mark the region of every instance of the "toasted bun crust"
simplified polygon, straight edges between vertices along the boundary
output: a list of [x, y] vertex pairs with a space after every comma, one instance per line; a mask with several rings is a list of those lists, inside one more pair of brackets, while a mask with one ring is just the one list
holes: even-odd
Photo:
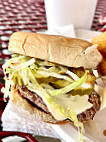
[[11, 95], [10, 98], [13, 103], [19, 107], [20, 107], [26, 111], [30, 113], [30, 115], [31, 115], [40, 119], [48, 123], [56, 124], [69, 123], [70, 121], [69, 120], [61, 121], [56, 120], [53, 116], [49, 114], [44, 112], [45, 111], [41, 111], [41, 110], [37, 108], [32, 106], [31, 104], [26, 101], [28, 100], [26, 100], [19, 94], [17, 90], [13, 90]]
[[17, 33], [12, 34], [9, 44], [9, 51], [14, 52], [12, 53], [17, 53], [45, 60], [59, 64], [60, 64], [71, 67], [78, 67], [82, 66], [86, 68], [96, 68], [98, 64], [102, 59], [102, 57], [95, 47], [95, 48], [87, 48], [92, 44], [88, 42], [80, 39], [64, 37], [62, 36], [56, 36], [43, 34], [35, 33], [19, 32], [15, 32]]

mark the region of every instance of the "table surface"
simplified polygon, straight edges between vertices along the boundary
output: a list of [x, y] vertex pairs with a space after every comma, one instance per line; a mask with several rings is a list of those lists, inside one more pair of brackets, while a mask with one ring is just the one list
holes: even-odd
[[[10, 36], [13, 32], [20, 31], [36, 32], [44, 30], [48, 29], [47, 28], [46, 20], [45, 11], [44, 1], [42, 0], [4, 0], [0, 0], [0, 90], [4, 85], [3, 74], [2, 65], [6, 60], [10, 58], [10, 54], [7, 49]], [[98, 19], [101, 13], [102, 14], [106, 14], [106, 0], [98, 0], [98, 2], [95, 13], [94, 19], [92, 25], [92, 30], [99, 30], [102, 26], [99, 24]], [[3, 95], [0, 91], [0, 117], [1, 115], [3, 110], [6, 104], [6, 103], [3, 102]]]

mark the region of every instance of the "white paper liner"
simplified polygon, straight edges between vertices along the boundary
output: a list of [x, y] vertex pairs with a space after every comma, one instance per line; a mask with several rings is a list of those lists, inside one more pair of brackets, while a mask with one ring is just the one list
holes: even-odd
[[6, 131], [18, 131], [22, 132], [31, 133], [37, 135], [45, 136], [49, 137], [53, 137], [60, 138], [58, 135], [53, 129], [49, 123], [46, 123], [41, 120], [38, 119], [32, 116], [26, 111], [20, 108], [15, 105], [14, 105], [10, 100], [6, 107], [3, 113], [2, 118], [2, 122], [3, 130]]

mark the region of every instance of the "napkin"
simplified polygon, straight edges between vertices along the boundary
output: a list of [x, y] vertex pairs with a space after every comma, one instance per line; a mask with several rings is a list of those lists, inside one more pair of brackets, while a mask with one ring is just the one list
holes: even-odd
[[41, 120], [39, 120], [39, 119], [32, 116], [26, 111], [20, 108], [19, 108], [14, 104], [10, 101], [9, 102], [6, 107], [3, 113], [2, 118], [2, 122], [3, 130], [6, 131], [18, 131], [22, 132], [31, 133], [36, 135], [40, 135], [44, 136], [53, 137], [60, 138], [56, 132], [54, 131], [49, 123], [46, 123]]
[[[16, 106], [10, 101], [9, 101], [3, 113], [2, 118], [2, 122], [3, 130], [6, 131], [20, 131], [30, 133], [37, 135], [46, 136], [51, 137], [60, 138], [60, 137], [51, 126], [51, 125], [42, 121], [37, 118], [30, 116], [26, 111], [21, 109]], [[66, 37], [71, 37], [75, 38], [75, 37], [83, 39], [87, 39], [88, 40], [97, 35], [101, 33], [85, 30], [79, 29], [75, 29], [73, 25], [69, 25], [67, 26], [59, 27], [53, 30], [47, 31], [45, 31], [46, 34], [59, 35], [68, 36]]]

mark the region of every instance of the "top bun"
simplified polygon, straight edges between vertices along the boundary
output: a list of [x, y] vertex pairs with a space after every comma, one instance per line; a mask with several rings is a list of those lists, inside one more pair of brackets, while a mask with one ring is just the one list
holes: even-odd
[[102, 58], [101, 54], [98, 51], [95, 45], [92, 46], [92, 44], [84, 40], [74, 38], [70, 38], [62, 36], [58, 36], [50, 35], [35, 33], [20, 32], [17, 32], [13, 33], [10, 39], [9, 46], [9, 51], [14, 52], [12, 53], [17, 53], [37, 58], [48, 61], [63, 65], [71, 67], [80, 67], [82, 66], [86, 68], [90, 68], [95, 69], [99, 63], [100, 61], [101, 63]]

